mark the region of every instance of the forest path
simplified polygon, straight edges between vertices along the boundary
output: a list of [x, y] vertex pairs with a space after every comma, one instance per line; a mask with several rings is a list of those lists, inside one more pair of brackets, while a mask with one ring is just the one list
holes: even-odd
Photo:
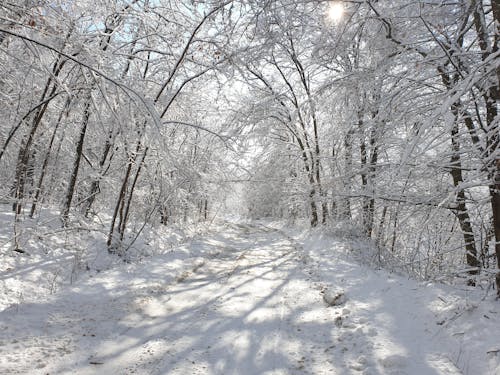
[[[0, 314], [1, 329], [5, 334], [0, 343], [0, 373], [66, 374], [381, 374], [460, 374], [447, 355], [439, 354], [440, 343], [430, 329], [436, 324], [407, 288], [394, 288], [394, 281], [379, 277], [375, 272], [333, 257], [327, 262], [306, 253], [299, 244], [279, 231], [261, 226], [230, 224], [224, 232], [205, 238], [190, 246], [204, 247], [203, 257], [184, 259], [179, 262], [161, 256], [131, 268], [104, 272], [43, 303], [20, 305], [17, 312], [7, 311]], [[342, 286], [349, 298], [345, 305], [328, 307], [322, 299], [321, 288]], [[401, 298], [400, 303], [391, 305], [391, 298]]]
[[[135, 298], [137, 316], [121, 323], [126, 327], [123, 334], [104, 341], [97, 350], [93, 362], [104, 363], [98, 367], [102, 373], [177, 374], [332, 374], [336, 367], [327, 360], [324, 350], [333, 344], [330, 332], [335, 328], [332, 317], [328, 316], [318, 291], [311, 292], [310, 278], [299, 262], [301, 256], [297, 245], [275, 230], [247, 225], [232, 225], [219, 238], [209, 241], [213, 249], [205, 260], [196, 264], [194, 268], [178, 275], [173, 283], [159, 293], [140, 299]], [[92, 366], [78, 373], [96, 373]]]

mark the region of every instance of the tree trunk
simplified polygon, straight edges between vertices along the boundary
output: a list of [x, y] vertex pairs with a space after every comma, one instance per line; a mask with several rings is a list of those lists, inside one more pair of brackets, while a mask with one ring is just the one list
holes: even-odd
[[121, 234], [120, 224], [124, 222], [124, 217], [125, 199], [127, 195], [128, 182], [130, 178], [133, 165], [134, 165], [138, 154], [141, 147], [141, 134], [139, 134], [135, 152], [130, 158], [129, 163], [128, 161], [126, 172], [124, 177], [122, 183], [115, 208], [113, 213], [110, 230], [108, 236], [107, 242], [108, 252], [113, 253], [115, 252], [112, 248], [116, 222], [119, 215], [119, 221], [118, 234]]
[[342, 201], [341, 205], [340, 214], [341, 219], [345, 220], [349, 220], [352, 218], [351, 211], [351, 207], [349, 194], [351, 190], [352, 160], [352, 139], [353, 131], [351, 128], [347, 133], [344, 139], [344, 167], [343, 190], [347, 191], [346, 197]]
[[57, 131], [65, 113], [67, 116], [69, 109], [69, 105], [72, 99], [68, 97], [64, 109], [60, 113], [58, 118], [47, 149], [42, 166], [40, 175], [38, 183], [36, 189], [35, 194], [30, 211], [30, 218], [33, 218], [39, 200], [42, 193], [43, 185], [48, 163], [53, 145]]
[[460, 156], [460, 151], [458, 123], [455, 121], [453, 125], [451, 133], [452, 151], [450, 171], [453, 181], [454, 186], [458, 189], [456, 195], [456, 208], [455, 213], [458, 219], [463, 235], [466, 251], [466, 261], [468, 266], [476, 268], [470, 271], [471, 274], [477, 274], [480, 263], [477, 257], [477, 252], [475, 240], [470, 218], [466, 204], [466, 199], [464, 189], [460, 186], [463, 183], [462, 168]]
[[311, 217], [310, 221], [311, 227], [316, 227], [318, 223], [318, 213], [317, 206], [315, 200], [315, 198], [316, 192], [314, 188], [311, 188], [309, 196], [310, 200]]
[[67, 60], [62, 60], [61, 56], [59, 56], [54, 63], [52, 70], [52, 74], [48, 79], [45, 85], [40, 101], [44, 103], [36, 112], [33, 118], [30, 129], [19, 150], [16, 167], [14, 184], [12, 188], [12, 195], [14, 199], [13, 207], [13, 211], [20, 215], [22, 208], [22, 201], [24, 196], [28, 165], [31, 155], [31, 147], [34, 141], [36, 132], [42, 120], [50, 101], [44, 101], [48, 97], [53, 97], [57, 87], [57, 83], [53, 83], [54, 79], [59, 75], [64, 65]]
[[[373, 211], [375, 202], [373, 197], [369, 197], [370, 181], [370, 172], [368, 162], [368, 148], [364, 139], [362, 139], [360, 145], [361, 171], [361, 179], [363, 190], [362, 216], [363, 228], [364, 232], [367, 237], [371, 237], [373, 228]], [[363, 120], [359, 117], [358, 121], [358, 125], [360, 129], [363, 127]]]
[[131, 185], [126, 204], [125, 205], [124, 213], [121, 222], [119, 223], [119, 227], [120, 241], [123, 240], [129, 215], [130, 208], [133, 196], [134, 191], [143, 165], [145, 160], [148, 149], [147, 146], [144, 151], [140, 162], [139, 163], [134, 179]]
[[115, 250], [112, 249], [114, 233], [115, 233], [115, 226], [118, 215], [126, 194], [127, 184], [128, 186], [128, 180], [130, 176], [132, 165], [132, 160], [128, 164], [125, 175], [123, 179], [122, 183], [115, 208], [113, 213], [110, 230], [108, 236], [107, 242], [108, 252], [111, 253], [115, 253]]
[[99, 175], [96, 179], [92, 181], [85, 203], [84, 210], [84, 216], [88, 217], [89, 214], [97, 195], [100, 191], [100, 183], [102, 178], [105, 174], [108, 168], [104, 168], [105, 163], [112, 148], [112, 143], [113, 133], [114, 132], [110, 131], [108, 139], [106, 141], [101, 158], [99, 162]]
[[69, 213], [73, 197], [77, 179], [80, 164], [83, 153], [83, 147], [87, 128], [90, 116], [91, 96], [89, 92], [89, 96], [86, 101], [83, 114], [82, 126], [81, 128], [80, 135], [75, 152], [76, 156], [73, 167], [65, 199], [61, 213], [61, 217], [64, 225], [68, 225]]
[[[482, 1], [478, 0], [471, 0], [474, 7], [474, 24], [478, 38], [478, 42], [480, 47], [482, 60], [486, 64], [492, 63], [496, 65], [490, 80], [491, 84], [483, 94], [486, 108], [486, 121], [489, 131], [487, 135], [486, 152], [484, 156], [488, 165], [489, 177], [491, 182], [489, 187], [491, 206], [495, 240], [495, 252], [497, 260], [497, 266], [500, 270], [500, 158], [498, 155], [498, 150], [500, 146], [500, 125], [498, 122], [498, 104], [500, 101], [500, 66], [498, 63], [498, 56], [491, 58], [500, 50], [500, 2], [496, 0], [491, 1], [491, 8], [493, 19], [493, 29], [489, 34], [485, 18], [485, 9]], [[496, 279], [497, 294], [500, 298], [500, 272], [497, 272]], [[490, 39], [493, 39], [492, 44]]]

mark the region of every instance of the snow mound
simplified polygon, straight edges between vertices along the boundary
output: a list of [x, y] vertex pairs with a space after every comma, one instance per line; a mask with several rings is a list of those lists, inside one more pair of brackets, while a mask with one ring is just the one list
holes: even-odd
[[344, 291], [340, 289], [332, 289], [328, 288], [324, 290], [323, 289], [322, 295], [323, 293], [323, 299], [326, 304], [330, 306], [339, 306], [344, 304], [347, 300], [347, 298]]

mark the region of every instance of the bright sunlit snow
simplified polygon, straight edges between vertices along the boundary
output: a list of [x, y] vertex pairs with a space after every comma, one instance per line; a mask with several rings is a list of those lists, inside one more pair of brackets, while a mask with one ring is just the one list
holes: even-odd
[[[133, 264], [118, 264], [100, 272], [92, 271], [75, 282], [52, 293], [44, 288], [54, 271], [50, 261], [37, 265], [37, 255], [20, 263], [13, 258], [3, 263], [1, 301], [6, 308], [0, 313], [0, 372], [7, 374], [242, 374], [475, 374], [497, 374], [500, 368], [498, 339], [490, 333], [497, 331], [500, 324], [499, 304], [481, 299], [481, 294], [429, 284], [420, 284], [383, 271], [375, 271], [354, 261], [353, 255], [370, 251], [369, 245], [257, 222], [252, 224], [220, 223], [204, 236], [196, 236], [171, 250]], [[342, 290], [346, 297], [336, 305], [326, 304], [324, 294]]]

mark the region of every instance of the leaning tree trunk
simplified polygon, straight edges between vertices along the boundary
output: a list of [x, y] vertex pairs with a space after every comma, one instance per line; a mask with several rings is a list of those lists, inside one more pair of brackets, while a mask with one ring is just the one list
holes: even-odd
[[69, 109], [69, 105], [72, 100], [69, 96], [63, 109], [60, 113], [58, 118], [49, 143], [44, 159], [41, 170], [40, 175], [31, 207], [29, 216], [33, 219], [37, 206], [38, 202], [42, 193], [43, 188], [43, 184], [47, 169], [48, 163], [52, 149], [55, 138], [64, 114], [68, 114]]
[[112, 248], [115, 231], [115, 227], [119, 212], [122, 210], [122, 206], [126, 195], [126, 191], [128, 184], [128, 180], [129, 180], [133, 163], [133, 160], [130, 160], [127, 166], [126, 172], [122, 182], [117, 201], [114, 209], [107, 241], [108, 253], [115, 253], [115, 250]]
[[461, 186], [463, 182], [462, 168], [460, 154], [460, 150], [458, 123], [455, 121], [452, 127], [451, 135], [452, 149], [450, 172], [454, 185], [457, 190], [456, 195], [456, 208], [454, 211], [458, 219], [462, 231], [465, 244], [467, 265], [474, 268], [469, 274], [477, 274], [479, 269], [480, 263], [477, 257], [477, 252], [475, 240], [470, 218], [466, 204], [466, 198], [464, 190]]
[[[136, 149], [133, 155], [131, 155], [127, 164], [127, 168], [123, 179], [116, 204], [114, 209], [107, 241], [108, 253], [115, 253], [113, 242], [114, 238], [117, 219], [121, 223], [123, 222], [125, 205], [126, 204], [125, 199], [127, 196], [127, 191], [130, 177], [132, 172], [132, 168], [136, 160], [142, 145], [141, 139], [142, 135], [142, 131], [139, 131]], [[118, 227], [118, 234], [120, 235], [121, 232], [120, 225]]]
[[88, 124], [91, 113], [90, 111], [91, 101], [91, 93], [89, 93], [84, 108], [82, 124], [80, 135], [77, 145], [75, 154], [76, 154], [72, 171], [65, 199], [61, 213], [61, 217], [64, 225], [66, 226], [68, 222], [69, 217], [69, 213], [75, 189], [79, 168], [81, 160], [83, 153], [83, 147], [85, 139]]
[[[456, 190], [456, 208], [454, 212], [458, 219], [465, 245], [466, 255], [466, 262], [468, 266], [473, 268], [468, 272], [472, 275], [479, 273], [480, 262], [477, 255], [476, 243], [469, 213], [466, 204], [466, 199], [465, 192], [462, 186], [463, 182], [463, 171], [460, 154], [459, 127], [458, 123], [460, 115], [461, 104], [458, 100], [450, 105], [450, 110], [453, 115], [454, 119], [451, 131], [451, 144], [452, 152], [449, 170]], [[445, 66], [439, 66], [438, 69], [442, 82], [447, 89], [453, 89], [453, 84], [457, 83], [459, 79], [458, 72], [453, 73], [453, 76], [446, 72]], [[469, 283], [474, 284], [474, 280], [469, 280]]]
[[127, 200], [125, 206], [123, 216], [119, 219], [121, 219], [118, 228], [119, 226], [120, 241], [123, 241], [124, 236], [129, 215], [131, 203], [132, 203], [133, 195], [137, 182], [147, 154], [148, 147], [146, 147], [143, 154], [136, 171], [135, 176], [131, 185]]
[[26, 180], [28, 169], [29, 160], [32, 154], [31, 147], [34, 141], [37, 130], [41, 123], [50, 102], [45, 99], [55, 97], [55, 94], [58, 84], [53, 80], [58, 77], [67, 60], [63, 60], [60, 54], [54, 63], [51, 76], [47, 79], [42, 96], [40, 101], [45, 103], [35, 112], [30, 128], [26, 137], [23, 141], [19, 150], [16, 167], [14, 183], [12, 190], [12, 195], [14, 199], [13, 210], [16, 214], [20, 214], [22, 209], [22, 202], [24, 195]]

